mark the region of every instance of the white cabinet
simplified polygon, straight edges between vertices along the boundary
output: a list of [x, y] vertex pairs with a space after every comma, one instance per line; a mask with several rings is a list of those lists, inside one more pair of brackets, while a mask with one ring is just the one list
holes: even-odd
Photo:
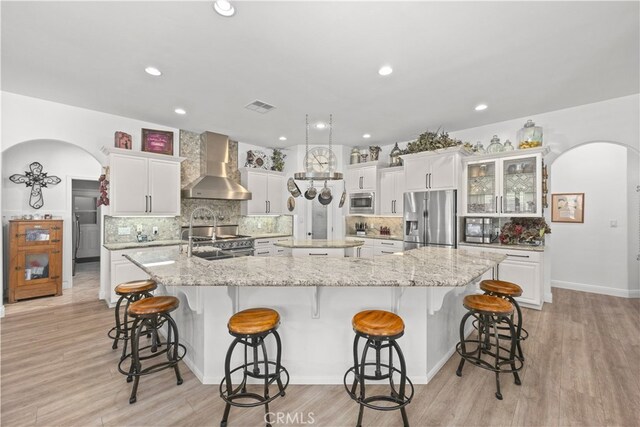
[[345, 248], [292, 248], [292, 257], [304, 257], [327, 258], [341, 258], [345, 257]]
[[475, 252], [491, 252], [507, 255], [506, 259], [500, 263], [494, 273], [490, 271], [486, 273], [482, 276], [482, 280], [494, 278], [498, 280], [502, 280], [514, 283], [518, 285], [522, 288], [523, 292], [522, 296], [516, 298], [521, 305], [533, 308], [541, 309], [543, 302], [544, 276], [545, 268], [550, 268], [545, 263], [543, 252], [512, 249], [508, 249], [487, 247], [468, 246], [461, 244], [459, 249]]
[[373, 253], [374, 257], [377, 256], [389, 255], [394, 254], [399, 252], [403, 252], [403, 242], [395, 240], [385, 240], [380, 239], [374, 240]]
[[428, 152], [412, 154], [402, 156], [404, 162], [405, 176], [405, 191], [420, 191], [450, 189], [457, 189], [459, 172], [461, 159], [461, 152], [459, 148], [449, 149], [438, 152]]
[[403, 212], [403, 198], [405, 182], [405, 174], [403, 168], [388, 168], [380, 171], [379, 214], [384, 215], [395, 215], [402, 216]]
[[373, 258], [374, 254], [374, 239], [361, 238], [357, 237], [351, 237], [344, 240], [349, 241], [362, 241], [364, 242], [363, 246], [348, 248], [345, 251], [345, 257], [366, 258]]
[[109, 158], [110, 170], [110, 191], [111, 215], [160, 215], [175, 216], [180, 215], [180, 158], [160, 159], [137, 155], [119, 154], [111, 153]]
[[277, 237], [279, 238], [274, 238], [256, 239], [254, 242], [254, 256], [264, 257], [265, 256], [287, 256], [291, 255], [291, 249], [283, 247], [275, 246], [276, 242], [290, 241], [292, 237]]
[[348, 165], [345, 177], [345, 182], [346, 190], [350, 193], [354, 193], [366, 191], [370, 191], [375, 192], [377, 188], [377, 165], [360, 166], [358, 165]]
[[286, 183], [284, 174], [280, 172], [246, 168], [241, 171], [242, 183], [252, 194], [252, 199], [247, 201], [243, 201], [241, 205], [242, 215], [278, 214], [284, 213], [286, 208], [285, 203], [285, 199]]
[[539, 217], [543, 216], [542, 207], [542, 161], [543, 149], [528, 149], [490, 156], [486, 155], [479, 160], [468, 159], [464, 164], [463, 173], [463, 180], [464, 184], [462, 201], [463, 205], [462, 211], [465, 216], [478, 216]]
[[[138, 248], [113, 251], [108, 251], [109, 255], [109, 271], [107, 279], [109, 284], [108, 288], [110, 292], [106, 298], [109, 306], [114, 306], [119, 298], [115, 293], [115, 287], [119, 284], [131, 281], [149, 279], [149, 275], [122, 255], [137, 252], [150, 252], [159, 249], [151, 247], [152, 248]], [[168, 246], [161, 248], [164, 250], [173, 249], [177, 252], [180, 246]]]

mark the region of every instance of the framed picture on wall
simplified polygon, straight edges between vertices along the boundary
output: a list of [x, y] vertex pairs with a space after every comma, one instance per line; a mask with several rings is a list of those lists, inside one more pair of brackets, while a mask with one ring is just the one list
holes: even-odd
[[123, 149], [132, 149], [132, 136], [124, 132], [118, 131], [116, 132], [115, 133], [115, 147]]
[[141, 145], [142, 151], [169, 155], [173, 155], [173, 132], [167, 131], [146, 129], [142, 128], [142, 143]]
[[584, 193], [557, 193], [552, 195], [551, 221], [553, 222], [584, 223]]

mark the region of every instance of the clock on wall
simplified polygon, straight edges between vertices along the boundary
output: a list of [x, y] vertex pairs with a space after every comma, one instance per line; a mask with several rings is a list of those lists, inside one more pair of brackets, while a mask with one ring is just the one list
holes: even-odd
[[308, 151], [305, 157], [304, 162], [305, 169], [307, 173], [329, 172], [335, 170], [337, 166], [337, 159], [335, 153], [327, 147], [316, 147]]

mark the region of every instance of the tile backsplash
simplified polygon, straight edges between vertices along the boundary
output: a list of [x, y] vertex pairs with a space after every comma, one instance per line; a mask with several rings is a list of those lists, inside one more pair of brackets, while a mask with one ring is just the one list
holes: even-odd
[[[180, 226], [179, 217], [120, 217], [104, 216], [104, 243], [128, 243], [137, 241], [137, 230], [138, 226], [142, 227], [142, 234], [148, 235], [149, 239], [156, 240], [174, 240], [180, 238]], [[119, 235], [119, 229], [129, 228], [129, 234]], [[154, 226], [158, 226], [158, 235], [154, 237], [152, 232]]]
[[380, 227], [388, 227], [390, 230], [390, 234], [394, 236], [402, 236], [403, 232], [402, 225], [403, 221], [402, 217], [370, 216], [345, 216], [345, 230], [347, 235], [356, 235], [355, 224], [358, 223], [365, 223], [368, 225], [366, 234], [376, 236], [380, 235]]
[[238, 222], [240, 235], [241, 234], [251, 235], [269, 233], [288, 234], [293, 234], [293, 216], [289, 215], [281, 215], [279, 216], [246, 216], [240, 217]]

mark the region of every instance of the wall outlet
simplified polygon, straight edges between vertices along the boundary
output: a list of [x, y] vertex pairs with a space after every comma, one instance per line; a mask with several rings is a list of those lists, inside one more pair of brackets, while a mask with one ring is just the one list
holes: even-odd
[[130, 235], [131, 231], [131, 228], [129, 227], [118, 227], [118, 235]]
[[157, 226], [153, 226], [152, 229], [152, 234], [155, 236], [157, 236], [159, 231]]
[[138, 224], [137, 227], [137, 233], [141, 233], [143, 232], [143, 228], [141, 224]]

